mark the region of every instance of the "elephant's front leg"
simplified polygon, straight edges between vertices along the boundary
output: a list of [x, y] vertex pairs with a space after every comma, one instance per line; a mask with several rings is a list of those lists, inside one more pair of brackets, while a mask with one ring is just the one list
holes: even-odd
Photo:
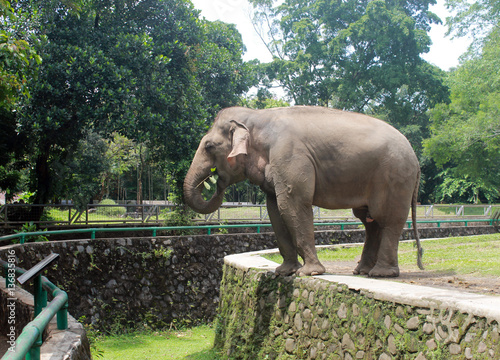
[[298, 253], [304, 261], [304, 265], [295, 272], [300, 276], [318, 275], [324, 273], [325, 269], [318, 259], [315, 244], [312, 205], [300, 202], [288, 195], [282, 195], [277, 197], [279, 212], [283, 222], [286, 226]]
[[285, 276], [295, 273], [302, 265], [298, 260], [297, 253], [297, 249], [289, 232], [279, 213], [276, 197], [273, 195], [267, 195], [267, 206], [268, 212], [277, 240], [278, 247], [281, 255], [284, 261], [283, 264], [276, 268], [276, 273]]

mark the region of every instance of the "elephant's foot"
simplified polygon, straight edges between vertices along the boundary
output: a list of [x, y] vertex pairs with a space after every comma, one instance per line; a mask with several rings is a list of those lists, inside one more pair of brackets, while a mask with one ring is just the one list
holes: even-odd
[[353, 271], [353, 274], [356, 275], [368, 275], [372, 269], [374, 267], [360, 262], [357, 266]]
[[369, 277], [398, 277], [399, 275], [399, 266], [385, 267], [379, 265], [375, 265], [375, 266], [368, 274]]
[[297, 261], [294, 262], [290, 261], [289, 262], [285, 261], [282, 265], [278, 266], [275, 270], [275, 273], [279, 275], [286, 276], [296, 273], [296, 271], [302, 267], [302, 264]]
[[295, 272], [299, 276], [310, 276], [319, 275], [323, 274], [326, 270], [324, 266], [321, 263], [317, 262], [319, 263], [309, 264], [307, 263]]

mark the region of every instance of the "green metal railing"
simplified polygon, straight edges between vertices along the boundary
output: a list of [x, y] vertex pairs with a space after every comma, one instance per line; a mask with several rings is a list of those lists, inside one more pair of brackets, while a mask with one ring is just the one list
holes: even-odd
[[[34, 305], [35, 319], [27, 324], [15, 342], [15, 351], [7, 350], [1, 360], [40, 360], [40, 348], [42, 344], [42, 336], [43, 332], [53, 318], [57, 313], [57, 329], [62, 330], [67, 329], [68, 325], [67, 315], [68, 299], [68, 294], [57, 287], [44, 276], [41, 276], [40, 272], [43, 267], [24, 281], [34, 280]], [[12, 288], [12, 277], [7, 273], [13, 269], [12, 263], [10, 263], [0, 260], [0, 265], [5, 270], [6, 288]], [[29, 275], [27, 271], [16, 266], [14, 267], [16, 275], [20, 275], [19, 279], [24, 275]], [[51, 302], [47, 305], [47, 292], [50, 292], [53, 298]]]
[[[269, 223], [259, 223], [257, 224], [229, 224], [209, 225], [187, 226], [144, 227], [118, 228], [89, 228], [64, 230], [42, 231], [23, 233], [17, 233], [0, 237], [0, 242], [11, 239], [20, 239], [21, 244], [25, 243], [27, 237], [42, 235], [61, 234], [90, 233], [90, 239], [95, 239], [97, 232], [117, 232], [140, 231], [152, 231], [152, 237], [157, 237], [157, 231], [164, 231], [189, 230], [207, 230], [207, 234], [211, 235], [214, 229], [249, 228], [256, 228], [256, 232], [260, 233], [262, 228], [273, 226]], [[464, 223], [465, 226], [469, 226], [469, 223], [482, 222], [491, 225], [497, 220], [493, 219], [454, 219], [452, 220], [418, 220], [416, 224], [432, 223], [437, 224], [438, 229], [443, 223]], [[344, 230], [346, 226], [361, 226], [362, 222], [349, 221], [345, 222], [322, 222], [314, 223], [314, 226], [340, 226], [340, 230]], [[408, 227], [411, 227], [411, 219], [406, 222]]]

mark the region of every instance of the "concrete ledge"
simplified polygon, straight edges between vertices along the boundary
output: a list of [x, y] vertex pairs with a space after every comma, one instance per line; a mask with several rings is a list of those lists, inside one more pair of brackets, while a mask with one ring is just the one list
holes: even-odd
[[41, 349], [41, 360], [84, 360], [91, 359], [90, 346], [86, 333], [81, 323], [77, 321], [70, 315], [68, 315], [68, 328], [65, 330], [61, 330], [57, 329], [57, 321], [55, 316], [48, 325], [48, 336], [43, 343]]
[[412, 306], [439, 309], [451, 309], [487, 318], [491, 321], [495, 320], [500, 323], [500, 297], [438, 288], [432, 287], [413, 285], [378, 279], [372, 279], [364, 277], [355, 276], [329, 275], [320, 275], [315, 278], [346, 285], [351, 289], [357, 291], [370, 292], [375, 300], [389, 301]]
[[[500, 323], [500, 297], [488, 295], [423, 286], [406, 284], [382, 279], [375, 279], [364, 276], [322, 274], [314, 278], [347, 285], [350, 290], [369, 292], [376, 300], [391, 301], [407, 305], [437, 309], [452, 309], [481, 316]], [[247, 272], [251, 268], [270, 271], [274, 271], [278, 264], [263, 257], [260, 255], [280, 253], [277, 249], [272, 249], [225, 256], [224, 260], [225, 264]], [[319, 246], [323, 247], [335, 247], [333, 246]]]
[[278, 276], [273, 273], [278, 264], [261, 257], [265, 253], [277, 253], [276, 249], [225, 256], [224, 277], [222, 282], [215, 345], [226, 359], [239, 358], [251, 352], [256, 358], [267, 356], [271, 359], [305, 358], [312, 359], [413, 359], [422, 360], [438, 358], [455, 359], [500, 359], [500, 297], [424, 286], [406, 284], [388, 280], [374, 279], [358, 276], [324, 274], [312, 277]]
[[[68, 314], [68, 328], [65, 330], [58, 330], [56, 316], [51, 321], [44, 332], [43, 336], [44, 340], [40, 349], [41, 360], [86, 360], [91, 359], [90, 345], [83, 326]], [[5, 278], [0, 277], [0, 316], [4, 322], [11, 316], [15, 328], [16, 338], [20, 335], [23, 329], [29, 322], [33, 320], [33, 309], [34, 303], [32, 295], [18, 286], [16, 286], [14, 290], [5, 288]], [[5, 343], [0, 344], [0, 355], [8, 351], [11, 346], [7, 341], [11, 337], [5, 338], [1, 337]], [[7, 322], [1, 325], [2, 335], [7, 335], [10, 326]], [[16, 314], [10, 314], [11, 308]], [[6, 304], [13, 304], [9, 309]]]

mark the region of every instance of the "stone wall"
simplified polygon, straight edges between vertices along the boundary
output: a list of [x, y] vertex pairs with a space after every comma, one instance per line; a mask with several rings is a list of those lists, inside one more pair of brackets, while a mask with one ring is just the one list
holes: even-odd
[[[121, 327], [150, 327], [157, 328], [175, 325], [208, 322], [213, 319], [218, 303], [219, 286], [222, 275], [223, 257], [228, 254], [260, 249], [275, 246], [273, 234], [241, 234], [235, 235], [191, 236], [185, 237], [81, 240], [38, 243], [30, 243], [14, 246], [18, 267], [29, 268], [52, 252], [60, 254], [56, 263], [47, 272], [46, 276], [69, 295], [69, 312], [77, 318], [93, 324], [95, 328], [105, 331], [117, 330]], [[0, 250], [0, 258], [5, 258], [5, 250]]]
[[[179, 324], [189, 324], [213, 321], [219, 301], [219, 285], [222, 278], [223, 260], [225, 255], [277, 247], [273, 233], [257, 234], [236, 234], [159, 237], [83, 240], [53, 241], [46, 243], [30, 243], [14, 246], [18, 267], [29, 268], [52, 252], [60, 254], [56, 264], [49, 269], [46, 276], [69, 295], [69, 312], [77, 318], [93, 324], [95, 328], [105, 332], [119, 329], [119, 327], [151, 327], [156, 328]], [[318, 245], [360, 242], [364, 240], [364, 230], [347, 230], [343, 231], [316, 231], [316, 241]], [[466, 228], [440, 228], [420, 229], [421, 237], [432, 237], [496, 232], [494, 227], [475, 226]], [[0, 258], [7, 258], [3, 247], [0, 251]]]
[[375, 359], [379, 360], [400, 359], [500, 359], [499, 329], [500, 315], [500, 298], [371, 279], [362, 277], [325, 275], [301, 278], [276, 276], [272, 270], [277, 265], [253, 254], [248, 256], [231, 256], [227, 258], [221, 288], [221, 301], [217, 318], [215, 346], [226, 359], [247, 359], [249, 354], [256, 359]]

